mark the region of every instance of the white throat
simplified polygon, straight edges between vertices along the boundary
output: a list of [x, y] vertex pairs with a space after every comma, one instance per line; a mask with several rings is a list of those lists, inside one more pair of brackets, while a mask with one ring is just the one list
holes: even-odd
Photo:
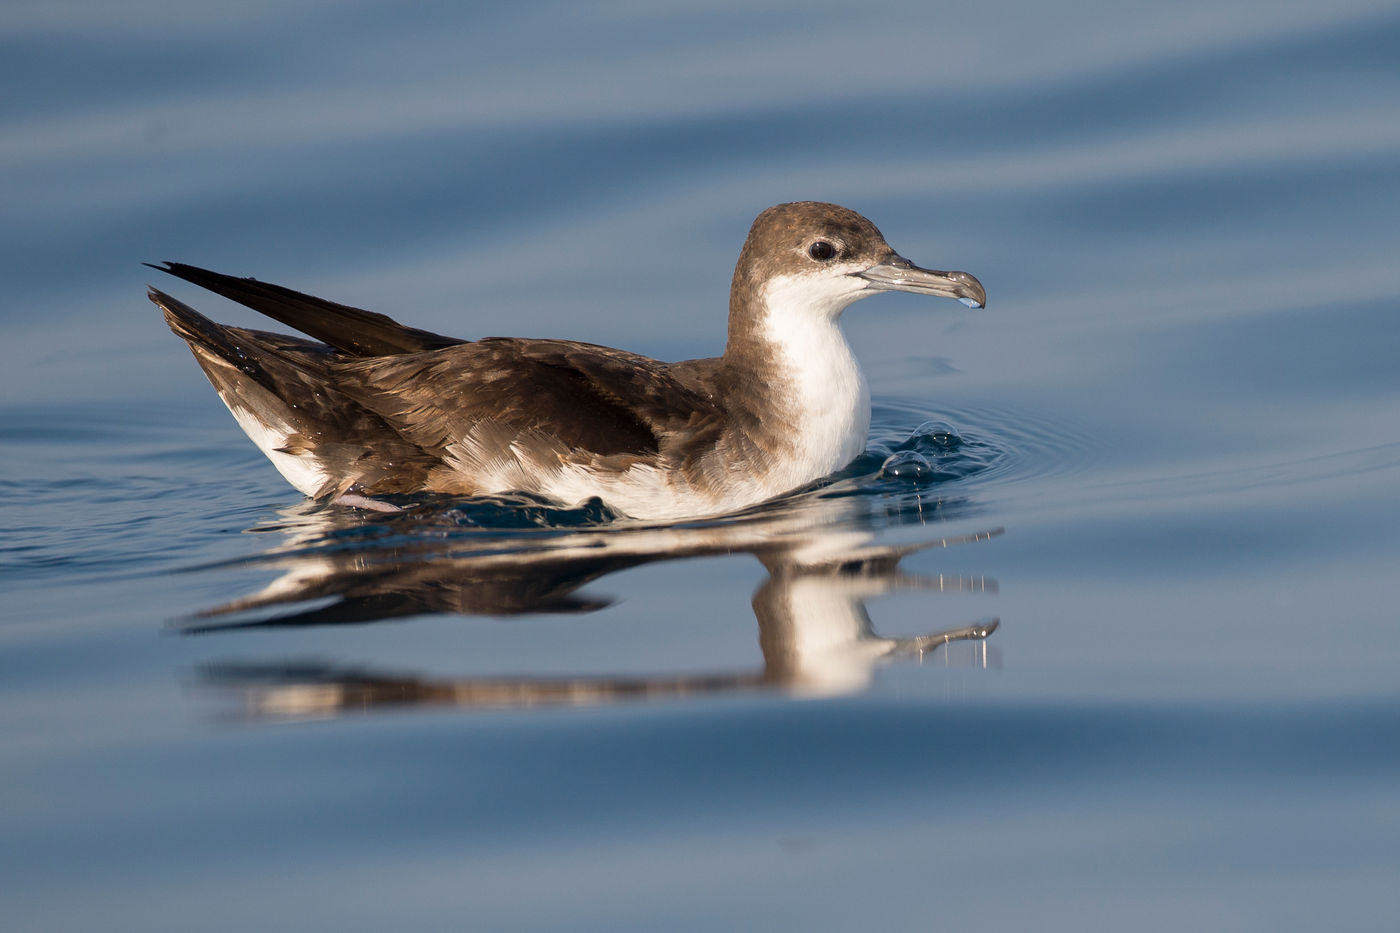
[[839, 281], [824, 275], [777, 276], [768, 283], [762, 296], [765, 308], [761, 331], [775, 357], [775, 370], [786, 384], [789, 395], [784, 399], [799, 457], [792, 467], [792, 485], [799, 485], [842, 468], [865, 449], [870, 419], [870, 398], [866, 381], [837, 321], [841, 313], [851, 302], [871, 293], [860, 280]]

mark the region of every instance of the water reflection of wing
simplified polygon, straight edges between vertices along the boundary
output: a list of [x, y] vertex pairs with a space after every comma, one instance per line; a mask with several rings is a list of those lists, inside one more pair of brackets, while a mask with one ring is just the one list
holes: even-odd
[[611, 599], [582, 597], [575, 591], [595, 579], [645, 561], [598, 555], [531, 559], [513, 556], [447, 557], [413, 560], [394, 559], [375, 566], [356, 566], [356, 561], [335, 559], [298, 564], [260, 593], [201, 612], [199, 620], [292, 606], [301, 608], [226, 622], [197, 622], [182, 629], [191, 634], [221, 630], [376, 622], [432, 614], [507, 616], [528, 613], [574, 613], [594, 611], [609, 606]]
[[435, 705], [486, 708], [574, 705], [776, 688], [802, 695], [842, 694], [864, 688], [879, 661], [894, 655], [925, 655], [961, 639], [980, 642], [998, 626], [995, 619], [907, 638], [886, 638], [874, 633], [864, 601], [895, 590], [994, 592], [996, 584], [983, 578], [911, 576], [899, 570], [899, 560], [914, 552], [989, 538], [1000, 530], [900, 544], [875, 544], [876, 533], [840, 511], [826, 508], [753, 517], [739, 523], [613, 527], [553, 535], [493, 535], [490, 540], [398, 541], [367, 558], [363, 550], [307, 549], [307, 537], [282, 556], [284, 575], [258, 594], [208, 611], [205, 617], [234, 616], [229, 622], [195, 624], [188, 631], [372, 621], [438, 612], [490, 615], [588, 611], [609, 601], [578, 595], [578, 589], [611, 573], [655, 561], [744, 552], [757, 556], [769, 573], [752, 598], [763, 662], [758, 670], [671, 676], [446, 679], [324, 664], [210, 664], [201, 671], [204, 683], [243, 691], [251, 715], [330, 715], [382, 706]]
[[285, 526], [287, 541], [249, 564], [269, 564], [283, 573], [258, 593], [208, 609], [180, 625], [189, 634], [235, 629], [362, 623], [441, 613], [494, 616], [595, 611], [612, 603], [610, 598], [581, 596], [577, 591], [589, 583], [616, 572], [652, 562], [741, 553], [753, 553], [772, 574], [796, 569], [833, 572], [853, 567], [866, 574], [889, 571], [908, 553], [989, 537], [1001, 530], [947, 538], [930, 538], [903, 545], [872, 545], [876, 532], [852, 520], [867, 515], [848, 499], [815, 500], [802, 508], [754, 515], [738, 521], [670, 525], [603, 526], [564, 533], [529, 531], [483, 535], [425, 526], [412, 516], [376, 516], [380, 537], [348, 546], [333, 533], [346, 529], [365, 530], [341, 509], [290, 509]]

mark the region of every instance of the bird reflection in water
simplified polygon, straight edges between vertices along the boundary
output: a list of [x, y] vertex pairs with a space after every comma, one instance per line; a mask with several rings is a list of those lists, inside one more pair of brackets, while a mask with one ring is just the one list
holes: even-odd
[[[897, 544], [877, 543], [878, 531], [859, 499], [814, 497], [722, 521], [669, 525], [620, 524], [488, 531], [461, 528], [462, 515], [451, 510], [364, 518], [344, 510], [297, 506], [275, 528], [289, 536], [285, 543], [257, 560], [276, 563], [284, 574], [256, 594], [203, 612], [181, 626], [188, 634], [371, 622], [443, 613], [491, 616], [592, 612], [611, 602], [580, 590], [611, 573], [657, 561], [743, 553], [753, 554], [769, 573], [752, 598], [763, 662], [757, 669], [667, 676], [442, 678], [323, 663], [209, 663], [200, 670], [201, 684], [240, 693], [249, 717], [329, 717], [381, 707], [429, 706], [494, 709], [580, 705], [766, 690], [809, 696], [847, 694], [867, 687], [879, 662], [900, 656], [923, 658], [959, 640], [980, 643], [999, 626], [994, 618], [915, 636], [891, 638], [874, 633], [865, 601], [895, 591], [994, 592], [997, 584], [983, 577], [912, 575], [900, 570], [900, 560], [915, 552], [984, 540], [1001, 533], [1001, 529]], [[508, 504], [528, 515], [531, 502]]]

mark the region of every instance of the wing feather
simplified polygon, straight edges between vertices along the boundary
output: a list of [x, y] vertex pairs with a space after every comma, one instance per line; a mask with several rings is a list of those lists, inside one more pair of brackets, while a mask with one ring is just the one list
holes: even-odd
[[339, 388], [396, 427], [399, 432], [424, 448], [443, 449], [472, 432], [477, 424], [486, 420], [517, 432], [552, 437], [567, 448], [597, 456], [655, 456], [673, 435], [719, 414], [715, 401], [671, 376], [668, 364], [610, 348], [566, 341], [489, 338], [428, 353], [341, 361], [334, 366]]

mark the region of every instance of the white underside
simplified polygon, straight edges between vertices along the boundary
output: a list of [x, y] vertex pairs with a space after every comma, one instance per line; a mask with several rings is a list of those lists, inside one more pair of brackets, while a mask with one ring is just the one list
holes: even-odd
[[329, 480], [328, 475], [319, 469], [319, 462], [311, 456], [289, 454], [277, 449], [287, 445], [289, 437], [295, 433], [291, 426], [266, 423], [252, 412], [226, 400], [230, 411], [246, 434], [262, 451], [288, 482], [306, 496], [316, 496]]
[[564, 502], [574, 503], [596, 496], [612, 508], [634, 518], [653, 520], [667, 520], [718, 515], [733, 512], [773, 497], [793, 487], [769, 484], [755, 477], [736, 474], [719, 495], [692, 488], [662, 470], [649, 466], [637, 466], [619, 473], [602, 474], [579, 467], [564, 467], [541, 487], [543, 493]]
[[260, 385], [237, 374], [227, 362], [211, 353], [194, 346], [194, 351], [204, 363], [230, 372], [229, 383], [240, 387], [241, 398], [218, 388], [218, 394], [245, 433], [266, 456], [289, 483], [305, 495], [314, 497], [321, 492], [331, 478], [314, 456], [289, 454], [280, 449], [288, 446], [289, 440], [298, 430], [285, 419], [276, 414], [285, 408], [285, 402]]

